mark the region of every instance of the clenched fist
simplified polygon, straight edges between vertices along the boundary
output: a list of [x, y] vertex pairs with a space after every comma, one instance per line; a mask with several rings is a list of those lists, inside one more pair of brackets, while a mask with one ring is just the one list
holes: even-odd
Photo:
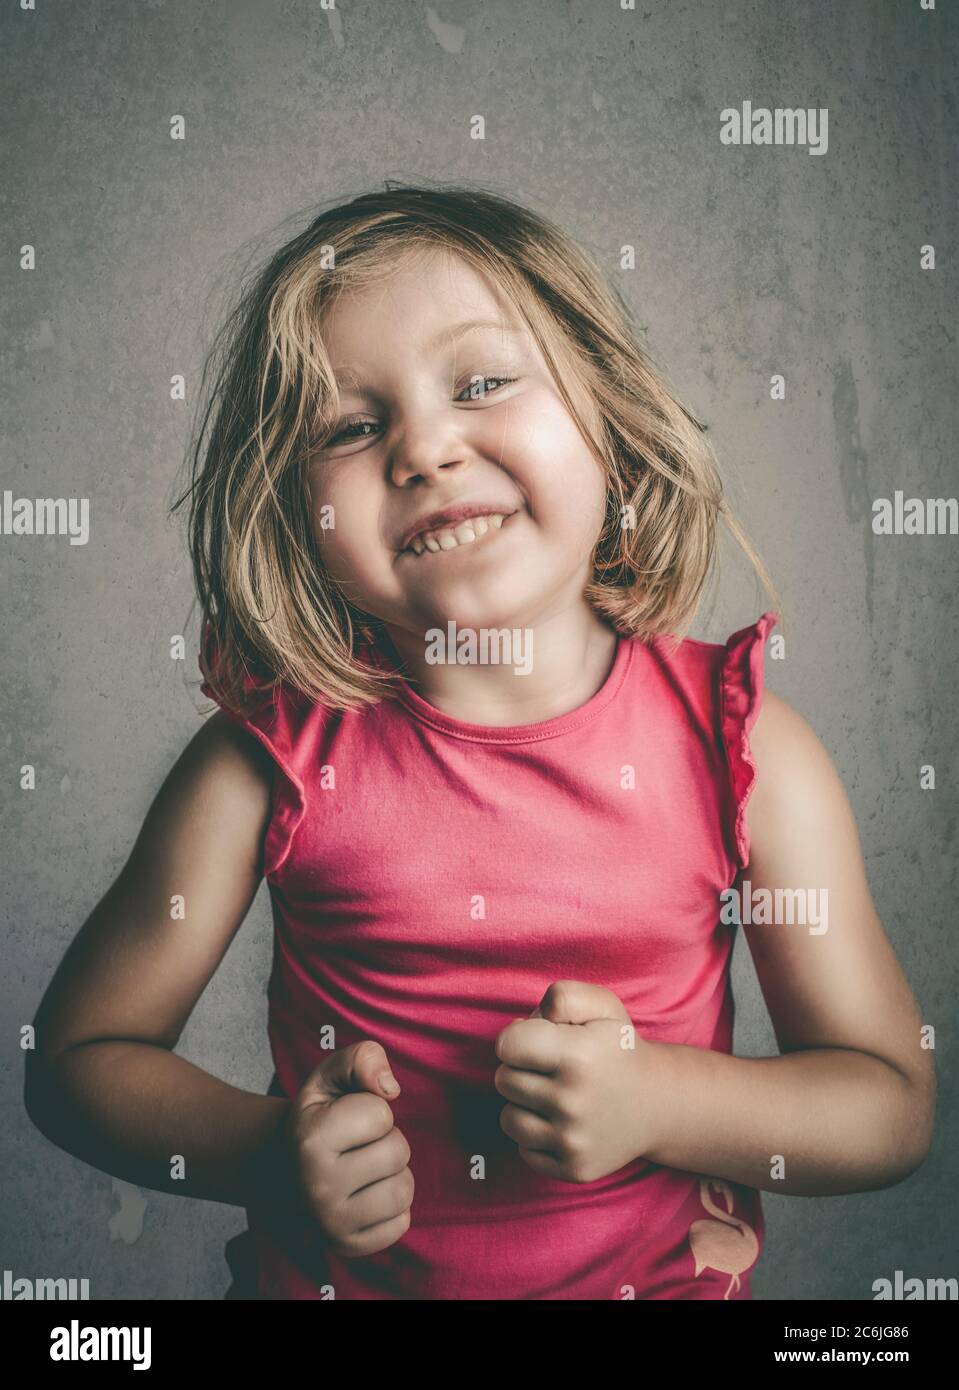
[[493, 1077], [497, 1092], [509, 1101], [499, 1118], [502, 1130], [518, 1144], [521, 1158], [533, 1170], [549, 1177], [579, 1183], [591, 1182], [616, 1171], [645, 1153], [658, 1133], [662, 1088], [657, 1086], [655, 1066], [656, 1044], [643, 1041], [636, 1033], [624, 1004], [613, 992], [599, 985], [563, 980], [551, 985], [529, 1019], [516, 1019], [498, 1034], [494, 1049], [502, 1064]]
[[[298, 1189], [294, 1200], [307, 1219], [314, 1221], [328, 1248], [344, 1259], [375, 1254], [397, 1242], [409, 1228], [414, 1179], [408, 1164], [412, 1152], [406, 1139], [396, 1127], [380, 1074], [391, 1075], [386, 1053], [380, 1044], [368, 1039], [332, 1053], [312, 1071], [289, 1109], [285, 1135]], [[310, 1244], [309, 1233], [304, 1233], [304, 1243]]]

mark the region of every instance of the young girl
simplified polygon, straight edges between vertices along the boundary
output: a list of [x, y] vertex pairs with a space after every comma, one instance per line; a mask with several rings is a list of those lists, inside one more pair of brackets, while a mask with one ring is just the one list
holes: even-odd
[[[187, 747], [153, 804], [126, 866], [71, 946], [39, 1009], [26, 1093], [29, 1114], [53, 1141], [100, 1168], [144, 1186], [248, 1207], [250, 1285], [238, 1278], [231, 1295], [286, 1299], [746, 1299], [764, 1234], [759, 1190], [801, 1195], [849, 1193], [895, 1185], [920, 1165], [931, 1142], [935, 1081], [915, 1002], [873, 908], [849, 802], [819, 740], [788, 704], [763, 691], [763, 653], [773, 612], [717, 645], [684, 639], [711, 571], [720, 517], [769, 581], [726, 505], [702, 427], [681, 407], [635, 342], [626, 314], [583, 252], [543, 219], [486, 192], [392, 187], [324, 213], [269, 261], [235, 311], [194, 456], [190, 539], [203, 614], [202, 689], [222, 706]], [[268, 1030], [276, 1074], [267, 1097], [235, 1089], [174, 1054], [182, 1030], [264, 878], [276, 922]], [[737, 922], [746, 933], [782, 1055], [735, 1058], [729, 966]]]

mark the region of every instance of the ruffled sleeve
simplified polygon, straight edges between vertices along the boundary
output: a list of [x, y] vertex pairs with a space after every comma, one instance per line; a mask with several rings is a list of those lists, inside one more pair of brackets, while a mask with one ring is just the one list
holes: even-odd
[[768, 611], [755, 623], [733, 634], [727, 641], [721, 669], [721, 729], [730, 778], [735, 844], [739, 869], [749, 864], [750, 844], [744, 812], [756, 779], [756, 770], [749, 744], [749, 734], [759, 714], [764, 686], [764, 647], [770, 631], [778, 624], [778, 615]]
[[[202, 678], [200, 689], [202, 693], [217, 704], [227, 718], [253, 735], [272, 758], [275, 768], [272, 790], [272, 815], [264, 837], [262, 873], [267, 879], [276, 874], [288, 857], [294, 836], [306, 812], [306, 795], [303, 781], [296, 768], [296, 703], [282, 683], [274, 688], [272, 695], [266, 695], [261, 706], [248, 716], [240, 714], [221, 700], [207, 679], [208, 672], [215, 671], [216, 645], [205, 628], [203, 646], [207, 654], [207, 668], [204, 669], [202, 652], [198, 663]], [[257, 688], [253, 677], [245, 677], [243, 686], [250, 695]]]

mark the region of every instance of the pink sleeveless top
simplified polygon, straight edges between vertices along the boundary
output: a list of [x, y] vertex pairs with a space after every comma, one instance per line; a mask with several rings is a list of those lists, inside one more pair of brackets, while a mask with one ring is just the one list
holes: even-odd
[[[330, 711], [281, 684], [262, 712], [240, 721], [275, 760], [273, 810], [263, 850], [275, 927], [268, 1030], [275, 1070], [273, 1093], [293, 1097], [323, 1057], [324, 1032], [331, 1025], [336, 1049], [368, 1038], [382, 1043], [403, 1093], [391, 1103], [396, 1123], [409, 1142], [415, 1186], [409, 1230], [392, 1247], [368, 1257], [344, 1261], [320, 1244], [297, 1258], [251, 1212], [244, 1244], [255, 1287], [226, 1295], [284, 1299], [747, 1299], [765, 1225], [758, 1190], [638, 1160], [585, 1185], [546, 1178], [528, 1169], [498, 1121], [506, 1102], [494, 1088], [496, 1035], [514, 1018], [528, 1016], [555, 979], [602, 984], [620, 997], [641, 1037], [730, 1053], [734, 1010], [728, 971], [735, 930], [720, 923], [720, 896], [750, 857], [744, 810], [756, 774], [747, 742], [762, 696], [764, 643], [777, 618], [770, 612], [720, 645], [619, 638], [609, 676], [590, 700], [570, 713], [526, 726], [486, 727], [452, 719], [403, 683], [400, 698], [348, 713]], [[485, 1158], [485, 1176], [476, 1178], [476, 1155]], [[485, 917], [476, 920], [477, 894], [485, 901]]]

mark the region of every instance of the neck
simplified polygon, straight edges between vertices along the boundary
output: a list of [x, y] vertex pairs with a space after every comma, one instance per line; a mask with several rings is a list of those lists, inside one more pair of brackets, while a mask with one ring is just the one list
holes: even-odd
[[405, 669], [403, 674], [419, 695], [442, 712], [464, 722], [496, 727], [531, 724], [562, 716], [584, 705], [603, 685], [611, 669], [616, 649], [616, 632], [585, 603], [523, 628], [470, 629], [451, 623], [431, 628], [422, 636], [388, 625], [389, 637]]

